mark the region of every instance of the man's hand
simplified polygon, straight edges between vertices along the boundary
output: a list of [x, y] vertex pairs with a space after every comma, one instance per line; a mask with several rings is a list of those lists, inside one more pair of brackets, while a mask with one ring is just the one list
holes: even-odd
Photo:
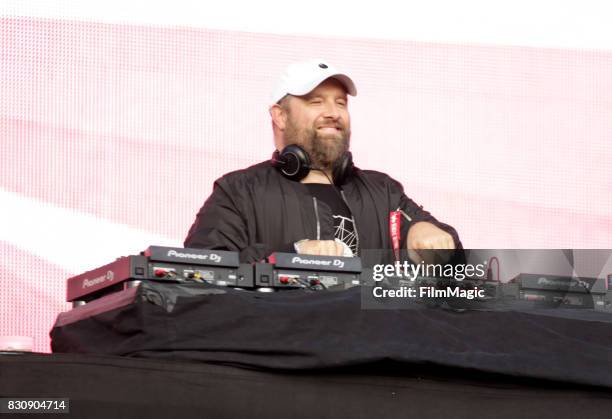
[[334, 256], [342, 256], [344, 253], [344, 247], [339, 243], [333, 240], [302, 240], [296, 244], [296, 249], [298, 253], [303, 254], [313, 255]]
[[[433, 250], [442, 250], [455, 249], [455, 244], [451, 235], [433, 224], [428, 222], [418, 222], [411, 226], [408, 232], [407, 243], [407, 248], [410, 259], [415, 263], [419, 263], [424, 260], [427, 263], [434, 263], [437, 255]], [[450, 256], [450, 252], [441, 252], [445, 259]]]

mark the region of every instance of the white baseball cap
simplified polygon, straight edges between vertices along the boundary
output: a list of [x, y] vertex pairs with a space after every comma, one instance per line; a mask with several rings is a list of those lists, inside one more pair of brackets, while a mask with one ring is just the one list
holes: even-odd
[[356, 97], [357, 91], [355, 85], [351, 78], [344, 73], [338, 70], [325, 60], [319, 59], [313, 59], [305, 61], [291, 64], [285, 70], [274, 89], [271, 95], [271, 105], [276, 103], [288, 94], [296, 96], [301, 96], [310, 92], [326, 79], [331, 78], [337, 79], [346, 89], [348, 94]]

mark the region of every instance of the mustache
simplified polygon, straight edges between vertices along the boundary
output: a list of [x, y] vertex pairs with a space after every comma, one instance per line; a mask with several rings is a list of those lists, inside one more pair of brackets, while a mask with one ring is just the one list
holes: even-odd
[[[286, 142], [292, 144], [297, 144], [303, 147], [309, 155], [314, 166], [324, 169], [332, 167], [334, 162], [345, 152], [349, 150], [351, 132], [349, 122], [341, 119], [336, 119], [327, 118], [314, 121], [311, 125], [300, 127], [292, 120], [288, 121], [287, 129], [285, 135]], [[324, 128], [327, 127], [333, 127], [339, 130], [331, 135], [327, 133], [318, 132], [318, 128]]]
[[336, 122], [334, 122], [324, 123], [316, 125], [317, 130], [318, 129], [325, 128], [335, 128], [339, 130], [346, 131], [347, 127], [346, 126], [343, 122], [339, 121]]

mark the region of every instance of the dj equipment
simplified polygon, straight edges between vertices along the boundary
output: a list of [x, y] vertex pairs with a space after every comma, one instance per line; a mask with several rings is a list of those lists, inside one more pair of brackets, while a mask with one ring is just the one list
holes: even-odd
[[154, 280], [158, 281], [206, 283], [227, 286], [253, 288], [252, 266], [248, 264], [239, 264], [238, 252], [169, 247], [151, 246], [141, 254], [122, 257], [108, 264], [68, 279], [67, 284], [67, 301], [72, 302], [74, 306], [88, 302], [105, 295], [138, 285], [142, 280]]
[[272, 291], [278, 289], [284, 289], [307, 288], [316, 290], [323, 289], [344, 289], [364, 283], [365, 278], [361, 278], [362, 266], [360, 258], [356, 257], [344, 257], [318, 256], [279, 252], [272, 255], [268, 258], [268, 263], [260, 263], [255, 265], [254, 284], [261, 291]]
[[[312, 166], [310, 157], [306, 151], [301, 147], [294, 144], [283, 147], [283, 151], [274, 150], [271, 160], [272, 165], [276, 168], [286, 177], [292, 180], [299, 181], [308, 175], [311, 170], [320, 170], [319, 168]], [[348, 151], [333, 164], [332, 173], [333, 183], [337, 186], [341, 186], [351, 174], [353, 169], [352, 154]]]
[[288, 289], [308, 288], [312, 290], [341, 289], [363, 284], [368, 277], [368, 271], [363, 272], [360, 258], [300, 255], [292, 253], [275, 253], [268, 258], [267, 263], [247, 264], [239, 264], [238, 252], [184, 248], [151, 246], [139, 255], [120, 257], [116, 261], [68, 279], [67, 284], [67, 301], [77, 306], [90, 302], [106, 295], [137, 286], [143, 281], [211, 284], [267, 292]]
[[570, 308], [587, 308], [608, 311], [612, 311], [612, 291], [604, 278], [571, 277], [563, 276], [532, 274], [520, 274], [501, 286], [502, 295], [504, 299], [517, 299], [535, 302], [542, 306], [564, 306]]
[[522, 300], [534, 302], [537, 307], [589, 308], [600, 311], [612, 311], [612, 291], [606, 279], [529, 274], [521, 274], [506, 283], [481, 279], [467, 279], [460, 281], [451, 279], [419, 277], [412, 280], [401, 277], [385, 277], [382, 281], [374, 282], [372, 269], [362, 267], [361, 258], [305, 255], [293, 253], [274, 253], [265, 262], [252, 264], [240, 264], [237, 252], [198, 249], [151, 246], [141, 254], [122, 257], [108, 264], [68, 279], [67, 286], [67, 300], [75, 306], [86, 304], [105, 296], [139, 286], [142, 282], [191, 283], [232, 287], [263, 292], [297, 289], [320, 290], [341, 290], [360, 285], [396, 288], [429, 288], [434, 289], [483, 290], [477, 301], [503, 301]]
[[359, 279], [362, 272], [361, 260], [357, 258], [300, 255], [289, 253], [277, 253], [270, 256], [266, 263], [240, 264], [237, 252], [152, 246], [140, 254], [122, 257], [111, 263], [68, 279], [67, 301], [74, 303], [72, 309], [59, 315], [54, 328], [67, 326], [82, 320], [145, 300], [169, 311], [177, 304], [176, 298], [225, 293], [221, 288], [206, 286], [210, 284], [266, 292], [304, 288], [312, 290], [339, 290], [362, 284], [366, 279]]

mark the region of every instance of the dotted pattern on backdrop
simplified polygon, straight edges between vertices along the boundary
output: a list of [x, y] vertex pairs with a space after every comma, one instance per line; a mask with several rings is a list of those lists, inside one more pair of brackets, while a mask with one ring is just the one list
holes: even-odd
[[[352, 74], [360, 94], [351, 100], [352, 146], [357, 166], [386, 171], [403, 183], [408, 194], [439, 218], [457, 227], [466, 247], [517, 248], [612, 247], [612, 179], [610, 165], [612, 154], [612, 54], [603, 52], [352, 39], [285, 36], [196, 29], [148, 27], [27, 18], [0, 19], [1, 54], [0, 67], [0, 188], [43, 202], [181, 241], [218, 176], [268, 158], [272, 150], [267, 94], [285, 64], [310, 57], [325, 57]], [[48, 350], [47, 331], [64, 304], [64, 278], [77, 272], [67, 272], [7, 241], [0, 245], [3, 282], [25, 284], [32, 297], [19, 288], [3, 287], [0, 292], [1, 334], [36, 335], [36, 350]]]

